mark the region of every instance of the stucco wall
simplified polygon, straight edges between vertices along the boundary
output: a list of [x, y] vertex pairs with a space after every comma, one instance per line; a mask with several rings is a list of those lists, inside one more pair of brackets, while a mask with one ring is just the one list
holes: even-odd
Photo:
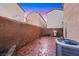
[[33, 13], [28, 14], [26, 18], [26, 23], [37, 26], [44, 28], [47, 28], [47, 26], [46, 22], [40, 14], [36, 12], [31, 12]]
[[0, 3], [0, 16], [2, 16], [10, 18], [14, 20], [20, 21], [24, 21], [24, 11], [15, 3]]
[[64, 26], [65, 29], [65, 38], [66, 38], [74, 40], [79, 41], [79, 4], [77, 3], [74, 3], [70, 4], [64, 4], [64, 17], [65, 23], [64, 21], [65, 25], [64, 24], [65, 28]]
[[47, 17], [47, 28], [63, 28], [63, 23], [62, 25], [63, 19], [63, 11], [59, 10], [55, 10], [48, 12]]

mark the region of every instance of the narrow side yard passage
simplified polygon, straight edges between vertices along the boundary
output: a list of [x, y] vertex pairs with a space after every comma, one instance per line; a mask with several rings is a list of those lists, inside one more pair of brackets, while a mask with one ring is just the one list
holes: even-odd
[[26, 45], [22, 48], [17, 51], [17, 55], [22, 56], [55, 56], [56, 54], [56, 47], [55, 38], [53, 37], [48, 36], [46, 37], [42, 37], [33, 41]]

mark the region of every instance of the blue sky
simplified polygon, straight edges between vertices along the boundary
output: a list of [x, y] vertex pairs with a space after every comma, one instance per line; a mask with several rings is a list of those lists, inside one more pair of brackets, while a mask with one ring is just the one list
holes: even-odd
[[61, 3], [19, 3], [19, 6], [26, 12], [34, 12], [45, 13], [49, 11], [54, 9], [58, 9], [63, 10], [63, 4]]

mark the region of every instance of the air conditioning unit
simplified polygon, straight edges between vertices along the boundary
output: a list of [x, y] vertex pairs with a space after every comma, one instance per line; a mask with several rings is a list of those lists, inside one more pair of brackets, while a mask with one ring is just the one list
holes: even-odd
[[56, 55], [59, 56], [79, 56], [79, 42], [68, 39], [56, 39]]

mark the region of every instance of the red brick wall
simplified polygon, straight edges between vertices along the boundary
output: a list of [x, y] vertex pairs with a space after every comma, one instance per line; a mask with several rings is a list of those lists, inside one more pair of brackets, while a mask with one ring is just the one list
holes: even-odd
[[0, 16], [0, 47], [10, 47], [14, 44], [16, 44], [18, 49], [20, 48], [27, 43], [39, 37], [41, 32], [42, 28], [35, 26], [27, 24], [21, 23], [22, 22], [12, 21], [8, 18], [7, 18]]

